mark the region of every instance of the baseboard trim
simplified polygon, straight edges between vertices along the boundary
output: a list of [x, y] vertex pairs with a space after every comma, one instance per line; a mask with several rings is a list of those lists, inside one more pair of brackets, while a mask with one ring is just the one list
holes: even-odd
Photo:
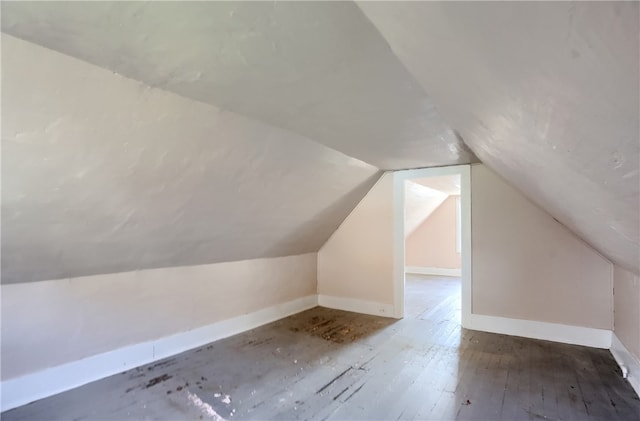
[[372, 315], [387, 317], [394, 317], [394, 306], [391, 304], [387, 304], [350, 298], [339, 297], [324, 295], [318, 295], [318, 305], [322, 307]]
[[610, 330], [583, 327], [536, 321], [507, 318], [475, 314], [471, 314], [469, 320], [468, 329], [504, 334], [570, 344], [586, 346], [607, 349], [611, 348], [612, 338], [612, 334]]
[[1, 411], [9, 410], [83, 385], [124, 371], [139, 366], [163, 359], [176, 354], [243, 332], [312, 308], [318, 305], [317, 295], [310, 295], [233, 318], [220, 321], [209, 325], [155, 340], [125, 347], [15, 378], [2, 381], [0, 386], [1, 398]]
[[405, 273], [417, 274], [426, 275], [447, 276], [456, 277], [461, 277], [461, 269], [443, 268], [429, 267], [409, 266], [405, 266]]
[[612, 335], [612, 342], [610, 350], [611, 353], [623, 372], [626, 370], [627, 375], [627, 379], [635, 391], [638, 396], [640, 396], [640, 360], [635, 355], [630, 352], [614, 333]]
[[[385, 317], [393, 317], [394, 305], [356, 299], [323, 295], [311, 295], [250, 313], [156, 340], [133, 345], [0, 382], [1, 402], [1, 411], [6, 411], [142, 365], [157, 361], [260, 326], [318, 306]], [[470, 315], [469, 329], [599, 348], [609, 349], [619, 365], [627, 369], [629, 382], [640, 396], [640, 362], [611, 331], [607, 330], [474, 314]]]

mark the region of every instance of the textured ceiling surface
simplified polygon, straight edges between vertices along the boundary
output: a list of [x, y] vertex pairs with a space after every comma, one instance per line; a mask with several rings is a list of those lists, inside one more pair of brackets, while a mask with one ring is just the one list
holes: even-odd
[[3, 34], [2, 39], [2, 233], [2, 282], [11, 283], [158, 267], [175, 266], [286, 255], [317, 251], [379, 177], [377, 168], [295, 134], [204, 104], [144, 85], [95, 66]]
[[2, 38], [2, 236], [2, 283], [302, 253], [317, 250], [379, 176], [378, 170], [448, 165], [471, 161], [474, 152], [483, 162], [614, 262], [638, 273], [640, 264], [639, 83], [638, 3], [286, 2], [3, 2], [1, 6]]
[[2, 2], [2, 31], [98, 65], [147, 84], [248, 116], [303, 135], [382, 169], [401, 169], [470, 162], [470, 155], [453, 131], [443, 123], [434, 105], [416, 81], [399, 61], [376, 29], [353, 2]]
[[640, 273], [640, 180], [639, 87], [640, 81], [639, 2], [358, 2], [360, 7], [389, 43], [392, 49], [435, 102], [443, 116], [460, 134], [480, 159], [562, 223], [613, 261], [635, 272]]

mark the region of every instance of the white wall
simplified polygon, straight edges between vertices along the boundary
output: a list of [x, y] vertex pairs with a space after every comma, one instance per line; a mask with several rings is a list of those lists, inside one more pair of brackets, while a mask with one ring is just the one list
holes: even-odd
[[194, 266], [157, 269], [19, 284], [2, 285], [2, 349], [2, 381], [127, 346], [187, 331], [316, 293], [316, 253], [303, 255]]
[[611, 263], [512, 187], [484, 165], [472, 165], [472, 225], [473, 291], [472, 310], [474, 314], [479, 314], [604, 329], [611, 329], [613, 325]]
[[322, 296], [335, 297], [358, 300], [367, 303], [374, 303], [367, 308], [373, 308], [376, 314], [385, 313], [393, 302], [393, 209], [392, 205], [393, 183], [393, 174], [387, 171], [318, 252], [318, 292], [320, 296], [320, 304], [323, 305]]

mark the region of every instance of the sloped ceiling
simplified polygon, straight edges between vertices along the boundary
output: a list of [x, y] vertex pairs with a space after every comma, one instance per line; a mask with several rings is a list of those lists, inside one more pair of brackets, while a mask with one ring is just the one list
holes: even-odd
[[472, 150], [489, 166], [615, 262], [639, 273], [638, 3], [597, 3], [267, 2], [2, 2], [2, 32], [68, 55], [57, 54], [4, 35], [2, 53], [3, 283], [146, 268], [292, 254], [317, 250], [377, 177], [377, 170], [469, 163], [473, 156], [452, 129], [460, 133]]
[[382, 169], [397, 169], [469, 162], [470, 154], [454, 133], [441, 119], [433, 103], [389, 48], [386, 42], [353, 2], [2, 2], [2, 31], [98, 65], [153, 86], [248, 116], [300, 134]]
[[444, 118], [456, 129], [479, 158], [557, 219], [613, 261], [635, 272], [640, 273], [640, 186], [639, 79], [640, 53], [639, 2], [358, 2], [359, 6], [387, 40], [396, 54], [436, 103]]
[[379, 177], [377, 168], [295, 134], [161, 90], [154, 89], [95, 66], [3, 34], [2, 39], [2, 283], [11, 283], [158, 267], [175, 266], [288, 255], [317, 251]]

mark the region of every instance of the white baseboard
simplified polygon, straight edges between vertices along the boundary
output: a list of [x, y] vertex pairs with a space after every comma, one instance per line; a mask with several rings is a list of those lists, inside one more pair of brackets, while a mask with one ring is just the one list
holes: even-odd
[[574, 326], [544, 322], [499, 317], [475, 314], [470, 314], [468, 328], [475, 330], [550, 341], [578, 345], [607, 349], [611, 348], [612, 334], [610, 330]]
[[[132, 368], [153, 362], [266, 324], [317, 306], [393, 318], [394, 305], [356, 299], [321, 295], [310, 295], [298, 299], [182, 333], [126, 347], [4, 381], [0, 384], [1, 410], [5, 411], [121, 372]], [[640, 395], [640, 363], [609, 330], [597, 329], [541, 322], [471, 314], [468, 329], [609, 349], [620, 366], [626, 366], [629, 374], [628, 380], [636, 391]]]
[[614, 333], [612, 335], [612, 343], [610, 351], [623, 372], [627, 371], [627, 379], [635, 391], [640, 397], [640, 360], [635, 355], [630, 352]]
[[429, 267], [409, 266], [405, 266], [405, 273], [428, 275], [444, 276], [459, 277], [461, 276], [461, 269], [443, 268]]
[[323, 295], [318, 295], [318, 306], [347, 311], [372, 315], [387, 317], [394, 317], [394, 306], [391, 304], [387, 304], [350, 298], [339, 297]]
[[1, 396], [1, 410], [5, 411], [91, 382], [201, 346], [211, 342], [243, 332], [317, 306], [318, 300], [316, 294], [304, 297], [240, 316], [213, 323], [209, 325], [155, 340], [125, 347], [15, 378], [2, 381], [0, 388]]

